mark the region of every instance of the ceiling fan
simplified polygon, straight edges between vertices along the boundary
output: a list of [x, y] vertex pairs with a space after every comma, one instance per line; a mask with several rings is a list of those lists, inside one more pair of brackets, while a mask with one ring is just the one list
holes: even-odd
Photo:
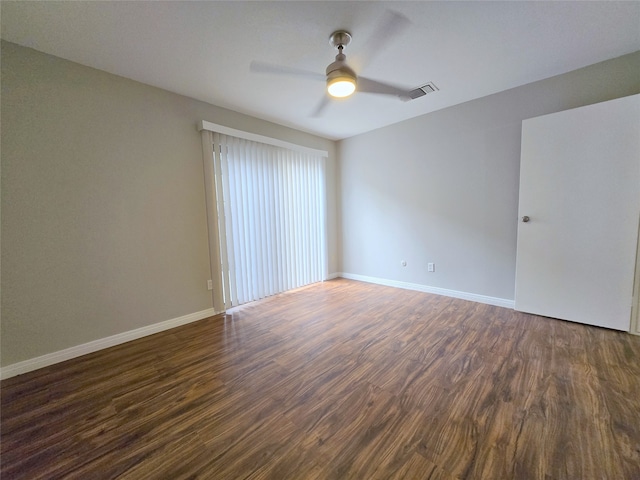
[[[316, 80], [326, 81], [327, 93], [313, 112], [312, 116], [319, 116], [328, 104], [331, 98], [345, 98], [356, 92], [361, 92], [395, 96], [404, 101], [411, 100], [411, 89], [407, 89], [394, 85], [359, 76], [346, 62], [346, 56], [343, 51], [350, 43], [353, 37], [347, 30], [337, 30], [330, 35], [329, 43], [339, 51], [334, 60], [326, 69], [325, 74], [317, 73], [295, 68], [255, 61], [251, 62], [250, 67], [251, 72], [301, 77]], [[391, 38], [397, 35], [409, 25], [410, 21], [399, 13], [388, 10], [375, 30], [375, 34], [367, 44], [370, 58], [388, 44]]]

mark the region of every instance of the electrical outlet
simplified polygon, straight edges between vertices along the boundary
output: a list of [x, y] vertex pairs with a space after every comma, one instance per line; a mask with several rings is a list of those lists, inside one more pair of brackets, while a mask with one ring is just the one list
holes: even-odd
[[429, 263], [427, 264], [428, 272], [435, 272], [435, 263]]
[[208, 290], [212, 290], [213, 289], [213, 285], [212, 280], [207, 280], [207, 288]]

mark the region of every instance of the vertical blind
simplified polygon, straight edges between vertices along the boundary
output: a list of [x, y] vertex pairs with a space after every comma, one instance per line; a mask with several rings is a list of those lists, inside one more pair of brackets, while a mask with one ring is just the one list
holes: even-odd
[[326, 276], [325, 189], [325, 162], [322, 156], [243, 139], [218, 133], [212, 133], [213, 178], [216, 225], [209, 229], [218, 236], [218, 250], [223, 300], [225, 309], [311, 283], [324, 280]]

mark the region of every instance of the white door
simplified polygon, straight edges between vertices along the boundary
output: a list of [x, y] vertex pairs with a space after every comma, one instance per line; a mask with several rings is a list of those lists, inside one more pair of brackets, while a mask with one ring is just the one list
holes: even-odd
[[523, 121], [520, 181], [515, 304], [516, 310], [561, 319], [626, 331], [630, 329], [631, 310], [640, 207], [640, 95], [636, 95]]

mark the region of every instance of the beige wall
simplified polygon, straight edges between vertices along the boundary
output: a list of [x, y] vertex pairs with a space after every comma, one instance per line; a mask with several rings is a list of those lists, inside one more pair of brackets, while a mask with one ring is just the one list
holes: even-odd
[[[338, 153], [340, 160], [341, 271], [351, 274], [450, 290], [512, 301], [514, 296], [521, 125], [523, 119], [634, 94], [640, 92], [640, 51], [632, 54], [432, 113], [338, 142]], [[435, 273], [426, 271], [428, 262], [436, 263]], [[406, 267], [401, 267], [401, 260], [408, 262]], [[415, 101], [429, 101], [429, 96]]]
[[210, 279], [201, 144], [196, 122], [205, 120], [311, 147], [329, 151], [328, 180], [329, 273], [337, 270], [336, 193], [335, 145], [332, 141], [273, 124], [2, 41], [1, 155], [1, 266], [1, 366], [5, 366], [109, 336], [211, 308], [211, 297], [205, 282]]

